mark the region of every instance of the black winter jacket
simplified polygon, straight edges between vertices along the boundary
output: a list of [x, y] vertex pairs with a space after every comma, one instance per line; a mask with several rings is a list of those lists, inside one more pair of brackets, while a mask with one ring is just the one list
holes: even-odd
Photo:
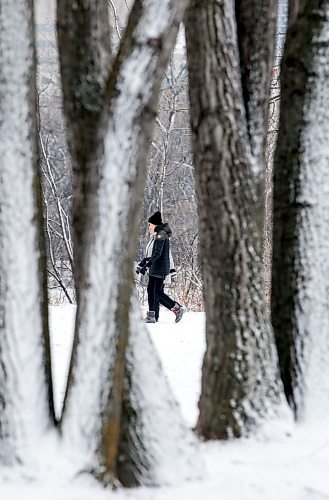
[[170, 270], [170, 261], [169, 252], [170, 244], [169, 239], [172, 235], [172, 231], [167, 223], [156, 226], [155, 231], [157, 234], [154, 242], [152, 254], [150, 259], [147, 265], [149, 268], [149, 274], [153, 276], [165, 276], [169, 274]]

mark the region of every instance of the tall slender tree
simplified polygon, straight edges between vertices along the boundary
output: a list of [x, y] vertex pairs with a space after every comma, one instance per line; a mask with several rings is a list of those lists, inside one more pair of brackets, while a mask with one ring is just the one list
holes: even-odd
[[[261, 232], [257, 219], [262, 202], [256, 195], [259, 176], [254, 166], [255, 159], [261, 163], [259, 170], [263, 176], [264, 140], [269, 90], [269, 75], [273, 42], [267, 31], [267, 23], [274, 23], [273, 3], [263, 1], [261, 10], [257, 2], [248, 2], [250, 13], [248, 17], [241, 2], [235, 2], [242, 10], [237, 17], [233, 1], [193, 0], [186, 19], [187, 48], [190, 84], [191, 124], [193, 136], [196, 188], [198, 202], [200, 247], [203, 271], [205, 304], [207, 321], [207, 348], [203, 364], [201, 397], [199, 403], [200, 413], [196, 430], [206, 438], [228, 438], [246, 433], [263, 417], [282, 401], [273, 335], [262, 288]], [[257, 12], [257, 21], [251, 20], [252, 12]]]

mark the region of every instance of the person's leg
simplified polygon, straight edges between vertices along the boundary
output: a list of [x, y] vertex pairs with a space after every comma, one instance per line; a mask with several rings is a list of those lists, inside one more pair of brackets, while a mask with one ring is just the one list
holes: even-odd
[[164, 292], [164, 278], [154, 278], [155, 282], [155, 295], [158, 299], [160, 303], [170, 310], [173, 309], [176, 303]]
[[147, 286], [148, 300], [149, 310], [151, 311], [155, 311], [156, 292], [157, 282], [157, 278], [153, 277], [154, 276], [149, 276], [148, 287]]
[[151, 276], [149, 276], [148, 287], [147, 285], [148, 300], [149, 310], [147, 314], [146, 321], [147, 322], [155, 322], [155, 309], [156, 305], [155, 284], [156, 286], [155, 278]]
[[155, 318], [157, 322], [159, 318], [159, 312], [160, 306], [159, 297], [155, 296], [154, 304]]
[[164, 291], [164, 279], [162, 279], [156, 278], [155, 291], [155, 296], [158, 297], [160, 303], [170, 310], [174, 313], [176, 317], [175, 322], [179, 322], [182, 318], [183, 315], [185, 311], [183, 307], [178, 303], [173, 301]]
[[[164, 305], [166, 304], [162, 304], [160, 298], [157, 296], [155, 296], [155, 317], [157, 322], [159, 318], [160, 302], [163, 306]], [[163, 281], [161, 289], [162, 293], [164, 290], [164, 281]]]

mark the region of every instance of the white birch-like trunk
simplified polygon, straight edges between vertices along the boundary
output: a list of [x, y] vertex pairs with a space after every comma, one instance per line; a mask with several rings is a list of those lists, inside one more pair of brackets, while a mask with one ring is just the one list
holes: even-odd
[[52, 409], [48, 388], [51, 396], [50, 374], [46, 385], [45, 359], [49, 361], [43, 338], [42, 299], [43, 294], [39, 268], [40, 259], [36, 194], [36, 138], [34, 102], [35, 96], [35, 65], [34, 52], [32, 2], [27, 0], [0, 0], [0, 7], [0, 462], [7, 464], [26, 462], [28, 456], [50, 424]]

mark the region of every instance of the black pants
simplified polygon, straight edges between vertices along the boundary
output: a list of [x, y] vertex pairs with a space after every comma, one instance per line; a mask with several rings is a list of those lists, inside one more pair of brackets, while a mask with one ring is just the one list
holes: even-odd
[[167, 295], [165, 294], [164, 289], [164, 281], [165, 277], [161, 278], [152, 276], [149, 276], [149, 280], [147, 289], [148, 297], [149, 311], [155, 311], [155, 317], [157, 321], [159, 317], [159, 304], [161, 304], [167, 308], [171, 309], [175, 306], [175, 302]]

